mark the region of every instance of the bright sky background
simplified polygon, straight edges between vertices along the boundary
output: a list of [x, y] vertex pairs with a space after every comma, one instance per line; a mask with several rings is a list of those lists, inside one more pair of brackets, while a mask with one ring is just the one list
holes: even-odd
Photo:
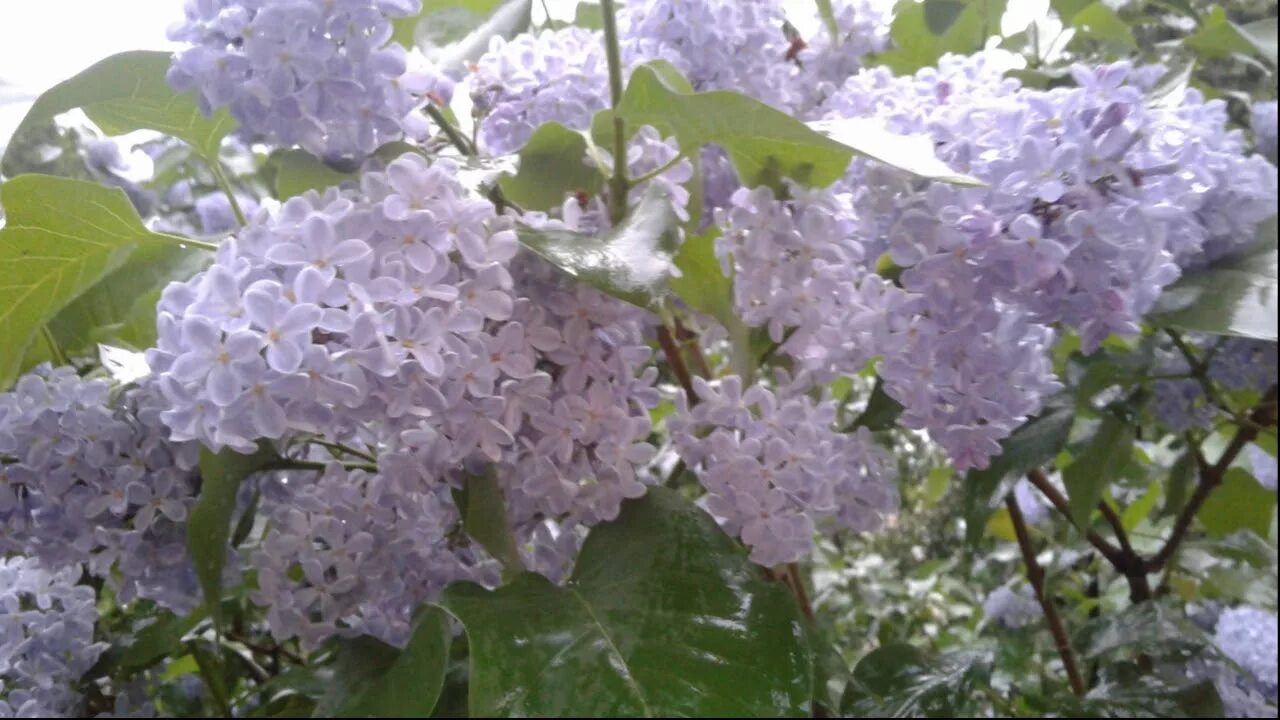
[[[183, 0], [0, 0], [0, 147], [7, 141], [37, 94], [109, 55], [126, 50], [173, 48], [166, 38], [167, 27], [183, 18]], [[578, 0], [546, 0], [554, 15], [571, 18]], [[812, 0], [784, 0], [784, 4], [798, 11], [789, 14], [799, 19], [811, 14]], [[1047, 5], [1047, 0], [1016, 0], [1010, 5], [1025, 13], [1044, 13], [1036, 6]], [[1006, 15], [1004, 28], [1008, 33], [1011, 18]], [[1023, 19], [1017, 29], [1025, 26], [1027, 20]], [[801, 33], [812, 30], [800, 26]]]

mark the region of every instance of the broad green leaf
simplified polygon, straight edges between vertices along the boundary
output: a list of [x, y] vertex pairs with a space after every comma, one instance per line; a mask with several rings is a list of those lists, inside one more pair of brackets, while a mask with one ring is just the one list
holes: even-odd
[[971, 470], [965, 478], [963, 513], [966, 523], [966, 540], [969, 545], [975, 544], [981, 536], [988, 517], [1023, 475], [1052, 461], [1066, 443], [1075, 417], [1074, 408], [1068, 401], [1058, 401], [1047, 405], [1039, 415], [1027, 421], [1001, 443], [1002, 451], [985, 470]]
[[960, 185], [981, 186], [987, 184], [976, 177], [954, 171], [935, 154], [932, 140], [925, 135], [902, 135], [890, 132], [873, 119], [865, 118], [847, 118], [810, 122], [808, 126], [841, 144], [855, 154], [865, 156], [922, 178]]
[[1075, 13], [1070, 22], [1078, 31], [1076, 38], [1087, 38], [1110, 43], [1130, 49], [1136, 49], [1137, 43], [1127, 23], [1110, 7], [1101, 1], [1097, 0]]
[[1194, 454], [1190, 451], [1185, 451], [1179, 456], [1170, 469], [1166, 483], [1165, 500], [1160, 513], [1160, 517], [1174, 516], [1180, 513], [1186, 502], [1189, 488], [1195, 481], [1198, 471]]
[[885, 391], [881, 380], [877, 377], [876, 381], [864, 410], [854, 421], [850, 427], [851, 431], [860, 427], [865, 427], [873, 431], [885, 430], [891, 428], [904, 410], [903, 406]]
[[1231, 22], [1221, 6], [1214, 6], [1210, 12], [1203, 16], [1199, 29], [1185, 40], [1185, 44], [1197, 51], [1202, 59], [1226, 58], [1234, 54], [1263, 57], [1274, 67], [1276, 63], [1277, 34], [1275, 17], [1241, 26]]
[[1088, 527], [1091, 514], [1101, 499], [1108, 484], [1118, 476], [1131, 457], [1135, 432], [1131, 424], [1108, 413], [1085, 448], [1063, 472], [1063, 478], [1067, 493], [1072, 520], [1081, 530]]
[[966, 2], [962, 0], [924, 0], [924, 14], [925, 24], [930, 33], [936, 36], [940, 36], [947, 32], [959, 18], [966, 7]]
[[452, 639], [447, 616], [440, 608], [431, 607], [423, 610], [415, 622], [410, 641], [402, 651], [368, 636], [341, 642], [338, 649], [333, 680], [329, 690], [315, 707], [317, 717], [366, 717], [421, 718], [430, 717], [442, 689]]
[[443, 70], [463, 70], [468, 63], [476, 62], [488, 49], [491, 41], [494, 37], [512, 38], [528, 29], [531, 22], [532, 0], [509, 0], [494, 9], [482, 23], [473, 27], [461, 38], [444, 43], [432, 44], [424, 50], [428, 59]]
[[[827, 186], [845, 173], [852, 155], [848, 148], [807, 127], [800, 121], [753, 98], [732, 91], [691, 92], [686, 81], [667, 62], [654, 61], [635, 68], [616, 112], [623, 117], [627, 133], [633, 133], [644, 125], [652, 125], [664, 136], [674, 136], [687, 156], [696, 157], [703, 144], [718, 144], [725, 149], [745, 186], [768, 185], [779, 187], [783, 177], [811, 186]], [[605, 113], [600, 113], [593, 125], [593, 134], [599, 146], [609, 148], [612, 129]]]
[[1119, 612], [1106, 613], [1083, 624], [1074, 634], [1073, 643], [1082, 660], [1144, 653], [1160, 653], [1186, 647], [1202, 647], [1205, 641], [1204, 634], [1176, 610], [1170, 609], [1156, 600], [1129, 606]]
[[617, 520], [595, 527], [586, 541], [570, 580], [561, 588], [530, 572], [493, 592], [469, 583], [447, 587], [440, 604], [464, 624], [471, 654], [470, 713], [472, 717], [545, 716], [607, 717], [620, 716], [808, 716], [811, 696], [812, 661], [794, 599], [780, 583], [767, 581], [735, 542], [720, 530], [713, 519], [674, 491], [653, 487], [644, 498], [626, 501]]
[[563, 230], [540, 230], [522, 226], [517, 227], [518, 237], [525, 246], [570, 275], [608, 294], [651, 311], [668, 291], [668, 280], [673, 267], [673, 254], [679, 223], [665, 195], [657, 185], [651, 185], [645, 196], [618, 225], [599, 237]]
[[929, 505], [934, 505], [944, 497], [950, 485], [954, 471], [949, 467], [944, 466], [931, 469], [927, 475], [923, 495], [925, 502]]
[[932, 24], [929, 17], [931, 3], [908, 0], [898, 3], [889, 33], [894, 43], [893, 48], [874, 57], [874, 62], [885, 65], [898, 74], [908, 74], [929, 66], [935, 66], [941, 56], [948, 53], [968, 54], [983, 49], [988, 38], [1000, 34], [1000, 26], [1007, 0], [962, 0], [963, 8], [940, 35], [930, 31], [931, 25], [938, 27], [945, 14], [934, 8]]
[[506, 572], [515, 573], [524, 569], [508, 519], [503, 494], [494, 471], [490, 469], [484, 473], [468, 475], [465, 486], [462, 490], [454, 492], [467, 534], [476, 541], [492, 556], [501, 562]]
[[599, 30], [603, 29], [603, 13], [601, 5], [596, 2], [587, 2], [583, 1], [578, 3], [575, 9], [575, 15], [572, 25], [579, 27], [589, 29]]
[[966, 717], [973, 715], [974, 699], [980, 696], [990, 677], [992, 661], [991, 653], [979, 651], [955, 651], [932, 657], [904, 642], [881, 646], [858, 662], [841, 703], [841, 715], [847, 717], [919, 717], [942, 718]]
[[1092, 0], [1050, 0], [1050, 6], [1066, 24], [1070, 24], [1075, 15], [1082, 10], [1092, 4]]
[[841, 41], [841, 35], [840, 31], [831, 0], [814, 0], [819, 16], [832, 40], [836, 45]]
[[558, 209], [569, 196], [581, 192], [593, 197], [600, 193], [604, 186], [606, 175], [592, 163], [588, 138], [584, 132], [572, 130], [558, 123], [551, 122], [539, 126], [518, 153], [519, 165], [515, 175], [502, 177], [499, 182], [505, 196], [525, 209], [541, 210]]
[[421, 39], [426, 46], [440, 46], [459, 41], [484, 21], [503, 0], [423, 0], [421, 10], [414, 16], [396, 19], [392, 22], [393, 30], [392, 40], [409, 49], [416, 47]]
[[1220, 538], [1242, 529], [1251, 530], [1263, 538], [1267, 538], [1277, 500], [1277, 493], [1266, 489], [1243, 468], [1231, 468], [1225, 475], [1222, 485], [1213, 491], [1198, 512], [1197, 517], [1210, 537]]
[[1181, 104], [1188, 88], [1195, 68], [1195, 60], [1187, 60], [1179, 62], [1174, 62], [1173, 66], [1147, 95], [1147, 104], [1152, 107], [1161, 108], [1174, 108]]
[[[143, 245], [134, 252], [122, 267], [101, 280], [58, 313], [47, 325], [62, 350], [72, 356], [93, 353], [98, 343], [116, 342], [136, 330], [128, 324], [138, 314], [149, 315], [150, 339], [154, 339], [155, 310], [154, 295], [172, 281], [185, 281], [204, 268], [213, 255], [207, 250], [182, 246], [170, 242]], [[142, 350], [152, 345], [151, 341], [140, 344], [130, 343], [135, 349]]]
[[1277, 339], [1276, 317], [1279, 312], [1277, 265], [1277, 224], [1275, 216], [1258, 227], [1258, 242], [1241, 254], [1224, 259], [1206, 269], [1187, 274], [1163, 292], [1151, 319], [1161, 325], [1214, 334], [1232, 335], [1273, 341]]
[[1157, 480], [1153, 480], [1139, 499], [1125, 508], [1121, 516], [1122, 526], [1128, 531], [1133, 531], [1142, 521], [1148, 517], [1161, 495], [1161, 483]]
[[42, 328], [77, 298], [126, 264], [135, 252], [162, 252], [154, 248], [181, 248], [182, 238], [154, 233], [145, 229], [124, 192], [89, 182], [38, 175], [24, 175], [0, 184], [0, 203], [4, 206], [8, 222], [0, 231], [0, 349], [0, 389], [8, 386], [18, 373], [25, 350]]
[[237, 492], [242, 480], [262, 469], [278, 456], [265, 444], [256, 453], [245, 455], [228, 448], [216, 453], [201, 447], [199, 463], [201, 485], [199, 497], [188, 518], [187, 531], [188, 545], [205, 600], [206, 607], [219, 627], [222, 622], [222, 574], [227, 554], [230, 548], [231, 520], [235, 509]]
[[671, 290], [692, 309], [712, 316], [728, 331], [732, 346], [734, 370], [742, 377], [750, 377], [754, 372], [755, 361], [751, 356], [750, 331], [738, 317], [734, 307], [732, 281], [724, 275], [719, 260], [715, 257], [714, 242], [719, 233], [718, 226], [712, 225], [702, 234], [687, 237], [674, 257], [674, 263], [680, 274], [669, 281]]
[[272, 159], [275, 171], [274, 180], [275, 198], [282, 201], [305, 193], [310, 190], [322, 190], [348, 182], [358, 180], [358, 173], [337, 171], [305, 150], [289, 149], [277, 152]]
[[[226, 110], [217, 111], [210, 118], [202, 115], [193, 95], [175, 92], [164, 78], [170, 64], [171, 53], [155, 51], [130, 51], [110, 56], [42, 94], [33, 105], [15, 132], [15, 138], [28, 128], [41, 125], [60, 113], [80, 107], [107, 134], [121, 134], [140, 129], [155, 130], [185, 141], [206, 158], [216, 159], [220, 142], [236, 125]], [[13, 150], [20, 143], [11, 143], [4, 159], [7, 164]]]
[[202, 609], [197, 609], [184, 616], [180, 616], [165, 610], [155, 617], [154, 621], [140, 629], [135, 629], [131, 636], [133, 640], [123, 649], [116, 666], [128, 674], [147, 668], [164, 659], [178, 655], [183, 636], [207, 616]]

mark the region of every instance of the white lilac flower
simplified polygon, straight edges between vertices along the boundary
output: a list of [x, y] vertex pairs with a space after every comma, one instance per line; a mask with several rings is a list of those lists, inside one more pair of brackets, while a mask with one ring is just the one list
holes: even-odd
[[1253, 131], [1255, 147], [1259, 153], [1274, 158], [1277, 154], [1277, 136], [1278, 132], [1277, 109], [1277, 101], [1271, 101], [1254, 103], [1251, 109], [1251, 126]]
[[1007, 584], [993, 590], [983, 602], [984, 617], [989, 621], [1010, 628], [1020, 628], [1036, 621], [1042, 612], [1032, 588], [1025, 584]]
[[1277, 689], [1277, 641], [1278, 629], [1276, 613], [1254, 607], [1243, 606], [1225, 610], [1218, 619], [1214, 634], [1214, 642], [1223, 653], [1250, 674], [1262, 687], [1265, 695], [1275, 698]]

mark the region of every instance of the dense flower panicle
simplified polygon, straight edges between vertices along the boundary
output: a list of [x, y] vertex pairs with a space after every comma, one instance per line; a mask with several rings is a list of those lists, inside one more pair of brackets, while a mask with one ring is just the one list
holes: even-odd
[[42, 366], [20, 379], [12, 392], [0, 395], [0, 457], [7, 458], [0, 470], [0, 551], [34, 556], [50, 568], [82, 567], [114, 587], [123, 602], [142, 596], [177, 611], [189, 610], [198, 600], [197, 580], [186, 550], [185, 519], [195, 500], [198, 478], [195, 471], [198, 445], [169, 442], [159, 418], [161, 398], [150, 383], [115, 393], [106, 380], [82, 379], [73, 369]]
[[1254, 607], [1243, 606], [1225, 610], [1219, 618], [1214, 633], [1214, 642], [1223, 653], [1246, 671], [1260, 684], [1263, 694], [1275, 700], [1277, 692], [1277, 637], [1279, 632], [1276, 613]]
[[14, 556], [7, 559], [0, 557], [0, 717], [75, 717], [81, 712], [82, 700], [74, 686], [93, 665], [109, 644], [95, 641], [94, 629], [98, 616], [94, 589], [86, 585], [76, 585], [82, 573], [77, 565], [53, 571], [32, 557]]
[[537, 127], [548, 122], [556, 122], [577, 130], [587, 130], [595, 113], [605, 108], [608, 101], [608, 75], [602, 34], [572, 26], [561, 29], [522, 34], [509, 41], [496, 36], [491, 42], [489, 51], [478, 60], [470, 84], [475, 111], [480, 117], [477, 139], [482, 150], [494, 155], [514, 152], [524, 145]]
[[408, 72], [405, 49], [390, 42], [393, 18], [412, 16], [420, 7], [420, 0], [187, 0], [185, 21], [171, 29], [169, 38], [190, 44], [176, 54], [167, 79], [178, 91], [196, 90], [204, 113], [227, 106], [242, 127], [283, 145], [299, 144], [318, 156], [335, 159], [361, 159], [381, 144], [401, 137], [420, 96], [435, 88], [437, 79], [432, 72]]
[[1246, 456], [1249, 462], [1254, 477], [1265, 489], [1275, 492], [1277, 488], [1278, 474], [1280, 474], [1277, 458], [1256, 445], [1251, 444], [1246, 449]]
[[1278, 105], [1276, 100], [1254, 103], [1251, 109], [1251, 124], [1255, 146], [1258, 152], [1273, 158], [1277, 157], [1278, 115]]
[[[1275, 383], [1280, 367], [1276, 343], [1245, 338], [1194, 335], [1187, 338], [1193, 351], [1207, 362], [1206, 377], [1228, 390], [1249, 390], [1261, 393]], [[1162, 379], [1152, 384], [1153, 395], [1152, 416], [1171, 432], [1180, 433], [1192, 428], [1209, 428], [1221, 411], [1209, 399], [1200, 380], [1192, 376], [1192, 367], [1182, 353], [1169, 347], [1158, 350], [1155, 372], [1161, 375], [1185, 375], [1189, 377]]]
[[774, 391], [756, 383], [745, 389], [739, 376], [727, 376], [714, 385], [696, 377], [694, 384], [699, 402], [690, 408], [682, 398], [676, 413], [666, 420], [676, 449], [707, 492], [706, 507], [731, 534], [738, 535], [751, 549], [751, 559], [765, 566], [799, 560], [811, 554], [814, 532], [838, 527], [862, 531], [875, 531], [898, 506], [895, 467], [884, 451], [876, 445], [865, 428], [847, 434], [837, 431], [835, 402], [815, 402], [803, 393], [788, 395], [782, 387]]
[[1013, 629], [1022, 628], [1036, 621], [1040, 616], [1042, 611], [1030, 585], [1020, 583], [1016, 585], [1008, 584], [998, 587], [987, 596], [983, 602], [983, 614], [988, 621]]

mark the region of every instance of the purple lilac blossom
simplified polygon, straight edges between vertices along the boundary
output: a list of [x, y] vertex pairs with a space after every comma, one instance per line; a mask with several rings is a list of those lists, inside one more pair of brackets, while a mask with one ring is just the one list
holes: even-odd
[[988, 621], [1013, 629], [1021, 628], [1036, 621], [1040, 616], [1042, 611], [1030, 585], [1020, 583], [1003, 585], [990, 593], [983, 602], [983, 614]]
[[391, 42], [392, 19], [412, 16], [421, 8], [419, 0], [293, 0], [285, 3], [262, 0], [187, 0], [185, 21], [170, 30], [170, 39], [189, 44], [176, 53], [167, 79], [179, 91], [196, 90], [201, 108], [207, 114], [226, 106], [243, 128], [284, 145], [301, 145], [315, 155], [332, 160], [362, 159], [383, 143], [415, 132], [413, 112], [422, 97], [438, 84], [433, 72], [408, 72], [405, 48]]

